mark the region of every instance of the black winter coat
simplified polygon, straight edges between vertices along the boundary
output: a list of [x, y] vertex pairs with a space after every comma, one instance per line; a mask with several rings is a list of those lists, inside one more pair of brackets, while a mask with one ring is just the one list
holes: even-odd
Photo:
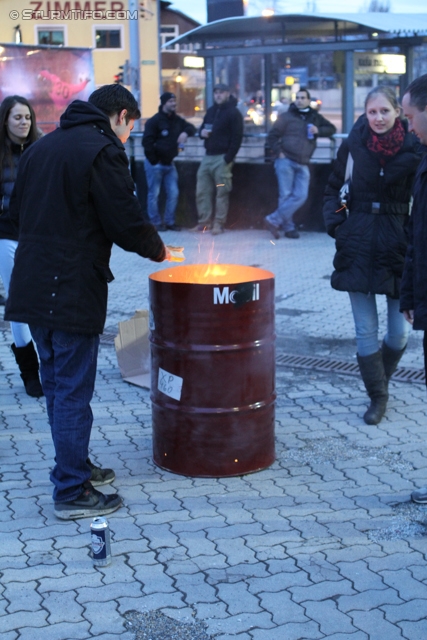
[[[335, 269], [331, 278], [332, 287], [341, 291], [383, 294], [395, 299], [399, 297], [401, 279], [407, 243], [407, 226], [409, 218], [409, 205], [414, 177], [422, 155], [421, 147], [413, 135], [406, 132], [402, 148], [382, 166], [377, 155], [366, 148], [370, 129], [366, 116], [362, 115], [354, 125], [348, 137], [341, 145], [325, 191], [323, 213], [327, 232], [336, 239], [336, 252], [333, 263]], [[350, 149], [354, 163], [351, 181], [349, 206], [350, 212], [348, 218], [340, 203], [339, 192], [344, 182], [348, 153]]]
[[208, 138], [204, 139], [204, 144], [206, 151], [206, 155], [224, 155], [224, 159], [227, 164], [231, 163], [238, 152], [242, 142], [243, 132], [243, 118], [236, 106], [237, 102], [233, 96], [230, 96], [229, 100], [221, 105], [215, 104], [208, 109], [199, 131], [203, 129], [205, 124], [209, 124], [213, 125], [212, 130]]
[[409, 225], [409, 239], [402, 280], [400, 300], [400, 311], [414, 310], [414, 316], [413, 329], [427, 331], [427, 201], [427, 154], [419, 167], [414, 185], [412, 214]]
[[11, 219], [19, 229], [19, 240], [5, 314], [6, 319], [69, 332], [94, 334], [102, 333], [105, 321], [107, 304], [107, 283], [113, 280], [109, 262], [113, 241], [123, 249], [157, 261], [163, 260], [165, 253], [163, 242], [153, 226], [144, 222], [141, 207], [134, 193], [134, 184], [128, 169], [128, 160], [122, 144], [111, 128], [109, 118], [101, 111], [89, 103], [74, 100], [61, 117], [60, 128], [42, 138], [28, 149], [22, 157], [10, 205]]
[[[268, 134], [266, 147], [270, 149], [273, 158], [278, 158], [281, 152], [291, 160], [303, 165], [308, 165], [311, 157], [315, 150], [317, 137], [330, 137], [336, 133], [336, 127], [319, 113], [315, 110], [311, 108], [304, 112], [300, 111], [294, 104], [291, 104], [288, 111], [280, 114], [274, 125]], [[318, 128], [319, 132], [311, 140], [307, 136], [307, 124], [313, 124]]]
[[194, 136], [196, 132], [195, 127], [184, 119], [174, 113], [168, 115], [159, 106], [159, 111], [151, 118], [149, 118], [145, 124], [142, 142], [146, 158], [153, 165], [160, 163], [164, 165], [170, 165], [175, 157], [178, 155], [178, 145], [177, 140], [180, 134], [184, 131], [189, 136]]
[[8, 158], [4, 158], [0, 182], [0, 239], [7, 239], [18, 240], [18, 233], [11, 222], [9, 216], [9, 205], [11, 196], [17, 175], [19, 162], [23, 153], [27, 147], [29, 143], [19, 144], [11, 143], [11, 154], [12, 164], [9, 162]]

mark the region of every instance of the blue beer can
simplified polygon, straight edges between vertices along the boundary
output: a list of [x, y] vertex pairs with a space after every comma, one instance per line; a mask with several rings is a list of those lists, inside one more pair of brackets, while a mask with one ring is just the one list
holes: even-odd
[[315, 137], [312, 129], [313, 129], [313, 125], [311, 124], [307, 124], [307, 139], [311, 140], [315, 139], [313, 138]]
[[109, 526], [105, 517], [97, 517], [92, 520], [90, 527], [91, 533], [92, 557], [94, 566], [106, 566], [110, 564], [112, 559], [111, 553], [110, 534]]

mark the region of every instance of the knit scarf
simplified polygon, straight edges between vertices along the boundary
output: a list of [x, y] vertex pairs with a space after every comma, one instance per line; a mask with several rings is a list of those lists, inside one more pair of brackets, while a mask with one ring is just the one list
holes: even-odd
[[384, 134], [380, 135], [376, 134], [371, 128], [367, 145], [368, 149], [379, 156], [380, 165], [384, 166], [388, 159], [396, 155], [403, 145], [405, 134], [405, 130], [401, 120], [397, 118], [393, 127], [393, 128]]

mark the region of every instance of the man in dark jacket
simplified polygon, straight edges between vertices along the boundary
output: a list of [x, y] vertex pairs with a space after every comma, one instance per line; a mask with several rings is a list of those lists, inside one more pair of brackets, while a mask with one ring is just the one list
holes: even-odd
[[[400, 301], [400, 309], [405, 317], [415, 330], [424, 330], [424, 362], [427, 380], [427, 255], [426, 251], [427, 241], [427, 153], [418, 168], [413, 190], [413, 204], [409, 224], [409, 240], [402, 279]], [[423, 145], [427, 145], [427, 73], [413, 81], [405, 91], [402, 102], [403, 112], [408, 121], [408, 129], [416, 135]], [[412, 493], [412, 500], [417, 503], [427, 504], [427, 486]]]
[[112, 470], [96, 467], [87, 456], [92, 422], [90, 403], [94, 388], [99, 340], [105, 323], [107, 303], [107, 284], [114, 279], [109, 267], [112, 244], [155, 261], [163, 261], [168, 253], [154, 226], [143, 221], [142, 211], [134, 192], [134, 184], [128, 169], [128, 160], [123, 147], [140, 113], [133, 95], [120, 85], [107, 85], [93, 92], [88, 102], [73, 101], [61, 117], [60, 127], [31, 146], [22, 158], [10, 206], [11, 220], [19, 230], [19, 243], [16, 253], [5, 317], [9, 320], [28, 323], [40, 357], [42, 382], [55, 450], [55, 465], [51, 474], [55, 514], [63, 520], [108, 514], [121, 506], [119, 494], [105, 495], [93, 487], [112, 482], [116, 476]]
[[[236, 106], [237, 101], [230, 93], [229, 87], [224, 84], [217, 84], [214, 88], [214, 105], [208, 109], [201, 126], [199, 136], [204, 139], [206, 154], [201, 163], [197, 173], [196, 199], [198, 214], [198, 225], [192, 230], [197, 231], [204, 231], [212, 226], [212, 235], [223, 233], [228, 213], [229, 197], [232, 186], [232, 170], [235, 157], [241, 145], [243, 134], [243, 118]], [[214, 205], [215, 200], [215, 212], [213, 215]]]
[[310, 93], [306, 88], [302, 88], [297, 92], [295, 102], [290, 105], [289, 110], [279, 116], [269, 134], [267, 140], [267, 145], [275, 159], [274, 164], [279, 190], [279, 199], [277, 209], [265, 218], [265, 226], [277, 240], [280, 236], [279, 231], [281, 227], [286, 237], [296, 239], [300, 237], [293, 221], [293, 215], [304, 203], [308, 196], [310, 175], [309, 170], [309, 161], [316, 147], [316, 137], [331, 137], [336, 131], [335, 126], [310, 106]]
[[[146, 156], [144, 164], [148, 189], [147, 200], [148, 214], [151, 222], [159, 231], [174, 230], [181, 230], [175, 223], [175, 212], [179, 195], [178, 184], [178, 173], [173, 161], [179, 151], [183, 149], [188, 137], [196, 133], [195, 127], [190, 123], [176, 114], [177, 101], [174, 93], [164, 92], [160, 99], [161, 103], [157, 114], [147, 120], [144, 130], [144, 134], [142, 142]], [[165, 191], [166, 199], [163, 224], [159, 212], [158, 200], [162, 185]]]

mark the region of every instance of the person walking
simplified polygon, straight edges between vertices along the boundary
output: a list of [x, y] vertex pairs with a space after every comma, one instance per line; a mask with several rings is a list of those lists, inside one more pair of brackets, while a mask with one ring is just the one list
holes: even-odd
[[[161, 95], [158, 113], [148, 119], [145, 125], [142, 142], [145, 154], [144, 166], [148, 189], [147, 200], [148, 215], [151, 222], [158, 231], [182, 230], [175, 222], [175, 213], [179, 195], [178, 182], [178, 173], [173, 160], [184, 147], [188, 137], [196, 134], [195, 126], [176, 114], [177, 103], [176, 96], [172, 93], [166, 92]], [[160, 216], [158, 201], [162, 185], [165, 191], [166, 199], [163, 223]]]
[[229, 197], [232, 187], [232, 170], [235, 157], [241, 145], [243, 134], [243, 118], [237, 107], [237, 100], [231, 95], [228, 85], [221, 83], [214, 86], [214, 105], [207, 110], [199, 132], [200, 137], [204, 139], [206, 154], [203, 158], [197, 173], [196, 200], [198, 215], [198, 224], [191, 230], [196, 231], [211, 229], [212, 236], [223, 233], [228, 214], [229, 202]]
[[[427, 154], [425, 154], [416, 176], [413, 192], [413, 203], [409, 225], [409, 238], [403, 273], [400, 298], [400, 308], [404, 316], [413, 329], [423, 331], [424, 365], [427, 380], [427, 256], [426, 252], [427, 234]], [[408, 120], [408, 130], [415, 134], [423, 145], [427, 146], [427, 73], [413, 81], [404, 92], [402, 103], [404, 115]], [[427, 487], [423, 487], [411, 493], [412, 501], [421, 504], [427, 504]]]
[[[0, 274], [7, 298], [18, 240], [18, 235], [9, 218], [9, 204], [16, 178], [20, 161], [23, 154], [39, 137], [34, 110], [28, 100], [18, 95], [5, 97], [0, 106]], [[14, 342], [11, 346], [27, 395], [37, 398], [44, 396], [39, 376], [39, 362], [28, 325], [20, 322], [11, 322], [10, 326]]]
[[168, 252], [154, 227], [145, 222], [128, 167], [128, 160], [123, 146], [140, 114], [136, 100], [124, 86], [115, 84], [101, 87], [90, 95], [89, 102], [73, 101], [62, 115], [59, 128], [43, 137], [23, 154], [10, 205], [11, 221], [19, 231], [19, 240], [5, 313], [6, 320], [28, 323], [40, 355], [42, 381], [55, 451], [55, 463], [50, 476], [53, 486], [54, 513], [62, 520], [109, 514], [121, 506], [119, 494], [106, 495], [93, 487], [111, 483], [115, 477], [114, 470], [94, 466], [89, 457], [89, 443], [93, 419], [90, 403], [94, 390], [99, 342], [106, 318], [108, 284], [114, 278], [109, 266], [113, 241], [123, 249], [158, 262], [168, 258]]
[[277, 179], [279, 191], [279, 198], [276, 210], [264, 218], [264, 227], [270, 231], [275, 239], [279, 239], [281, 229], [287, 238], [296, 239], [300, 237], [293, 220], [293, 215], [307, 200], [310, 180], [309, 161], [316, 147], [316, 141], [318, 137], [330, 137], [336, 133], [336, 127], [318, 112], [310, 106], [310, 92], [305, 88], [301, 88], [296, 95], [295, 103], [290, 104], [288, 111], [281, 113], [278, 117], [267, 137], [267, 147], [270, 151], [274, 160], [274, 167]]
[[[369, 92], [365, 101], [365, 113], [357, 120], [348, 137], [341, 145], [325, 191], [323, 212], [327, 233], [336, 240], [336, 252], [333, 263], [335, 269], [331, 277], [332, 288], [349, 293], [355, 325], [358, 363], [363, 381], [370, 400], [370, 405], [363, 417], [368, 425], [379, 423], [385, 413], [388, 399], [388, 383], [406, 348], [409, 326], [399, 310], [400, 287], [406, 249], [412, 185], [422, 152], [416, 138], [409, 132], [394, 91], [388, 87], [379, 86]], [[385, 295], [387, 303], [387, 330], [380, 349], [378, 334], [377, 294]], [[352, 161], [353, 165], [347, 205], [348, 209], [340, 203], [340, 190], [345, 180], [346, 169]]]

